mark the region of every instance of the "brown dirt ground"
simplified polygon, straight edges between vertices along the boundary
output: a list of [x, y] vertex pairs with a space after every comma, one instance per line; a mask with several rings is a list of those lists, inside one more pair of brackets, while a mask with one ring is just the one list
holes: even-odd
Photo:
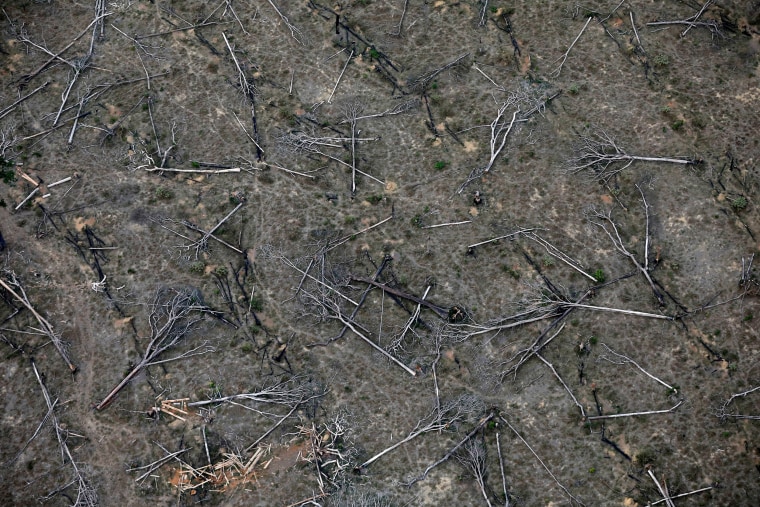
[[[0, 153], [14, 182], [0, 183], [3, 281], [15, 273], [33, 305], [61, 336], [78, 371], [72, 376], [30, 312], [1, 292], [0, 478], [4, 505], [71, 505], [76, 497], [71, 463], [62, 457], [49, 419], [24, 449], [48, 411], [30, 363], [33, 357], [53, 398], [74, 459], [102, 505], [304, 505], [312, 497], [322, 505], [484, 505], [474, 477], [454, 457], [409, 488], [404, 484], [445, 454], [491, 412], [505, 416], [534, 452], [503, 424], [488, 424], [473, 438], [485, 448], [486, 494], [493, 505], [505, 503], [497, 437], [512, 505], [587, 505], [645, 505], [663, 498], [648, 473], [650, 469], [673, 496], [708, 487], [714, 489], [675, 500], [676, 505], [756, 505], [760, 494], [760, 393], [733, 400], [730, 413], [754, 418], [716, 416], [723, 402], [760, 384], [760, 298], [757, 279], [740, 287], [742, 262], [760, 253], [760, 143], [756, 126], [760, 102], [760, 3], [713, 1], [699, 19], [708, 25], [647, 26], [648, 22], [689, 19], [703, 3], [666, 1], [502, 2], [482, 2], [371, 0], [330, 4], [299, 2], [105, 1], [106, 22], [87, 31], [99, 2], [19, 1], [4, 2], [0, 30]], [[248, 459], [247, 447], [290, 411], [284, 407], [219, 405], [187, 421], [145, 415], [162, 400], [184, 398], [194, 401], [252, 391], [298, 375], [327, 394], [299, 408], [263, 440], [268, 456], [256, 473], [235, 487], [198, 486], [192, 495], [175, 487], [179, 462], [171, 459], [138, 485], [136, 469], [183, 448], [186, 466], [206, 466], [204, 428], [212, 462], [233, 451]], [[514, 375], [504, 375], [508, 358], [532, 345], [550, 320], [464, 338], [464, 331], [517, 313], [547, 294], [547, 279], [571, 301], [596, 284], [524, 237], [481, 245], [468, 254], [467, 246], [510, 233], [521, 227], [542, 228], [541, 236], [611, 284], [598, 287], [588, 304], [678, 317], [666, 321], [585, 309], [571, 311], [560, 334], [541, 352], [589, 415], [664, 410], [683, 402], [673, 413], [587, 422], [548, 366], [534, 357]], [[179, 344], [176, 355], [208, 342], [215, 352], [145, 368], [104, 411], [93, 409], [140, 359], [150, 333], [150, 304], [158, 288], [190, 289], [221, 318], [207, 317]], [[336, 286], [346, 298], [360, 299], [366, 285], [349, 277], [371, 277], [385, 255], [392, 259], [380, 279], [398, 290], [447, 308], [457, 305], [469, 314], [464, 324], [450, 325], [426, 307], [399, 347], [392, 347], [416, 305], [400, 308], [390, 293], [372, 289], [355, 320], [367, 335], [418, 374], [412, 377], [350, 332], [325, 346], [311, 346], [336, 336], [341, 325], [308, 302], [304, 291], [331, 300], [329, 290], [305, 278], [295, 267]], [[568, 172], [581, 133], [601, 127], [632, 155], [700, 159], [699, 165], [636, 162], [602, 185], [588, 173]], [[468, 394], [477, 408], [460, 421], [412, 440], [358, 473], [352, 468], [403, 438], [436, 406], [433, 377], [436, 335], [444, 339], [435, 374], [443, 403]], [[489, 161], [489, 124], [512, 92], [543, 99], [561, 93], [514, 129], [492, 169], [457, 192], [469, 174]], [[643, 181], [650, 213], [651, 275], [668, 295], [660, 308], [649, 284], [585, 216], [590, 209], [611, 210], [627, 248], [643, 261], [647, 221], [636, 184]], [[338, 443], [347, 468], [321, 491], [301, 429], [329, 425], [339, 416], [347, 428]], [[359, 104], [362, 116], [389, 111], [408, 101], [408, 112], [357, 120], [356, 165], [356, 193], [351, 192], [351, 143], [346, 111]], [[224, 35], [252, 83], [262, 160], [258, 161], [250, 110]], [[208, 231], [241, 202], [244, 206], [214, 233], [242, 254], [214, 241], [196, 251], [197, 228]], [[322, 154], [293, 149], [289, 133], [323, 138]], [[633, 366], [608, 362], [605, 344], [678, 390], [670, 391]], [[146, 171], [163, 160], [166, 169], [242, 168], [229, 173]], [[557, 63], [591, 15], [592, 19], [557, 75]], [[418, 87], [412, 83], [464, 55], [461, 60]], [[34, 187], [30, 181], [42, 181], [41, 191], [16, 209]], [[85, 65], [64, 102], [77, 62]], [[45, 83], [46, 87], [11, 109], [4, 109]], [[319, 257], [329, 240], [348, 240]], [[105, 274], [108, 294], [92, 289], [102, 278]], [[351, 304], [334, 296], [347, 314]]]

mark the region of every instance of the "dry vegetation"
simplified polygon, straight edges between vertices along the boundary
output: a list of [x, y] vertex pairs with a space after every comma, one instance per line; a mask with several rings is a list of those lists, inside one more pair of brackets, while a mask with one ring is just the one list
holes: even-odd
[[0, 44], [0, 348], [2, 355], [0, 474], [4, 505], [206, 505], [341, 506], [450, 505], [756, 505], [760, 494], [760, 206], [760, 87], [760, 2], [687, 0], [559, 2], [358, 0], [354, 2], [226, 0], [13, 1], [3, 3]]

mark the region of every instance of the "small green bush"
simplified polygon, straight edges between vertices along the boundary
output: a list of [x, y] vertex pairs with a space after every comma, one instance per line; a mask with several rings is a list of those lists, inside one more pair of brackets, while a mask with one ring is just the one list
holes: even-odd
[[164, 187], [158, 187], [156, 190], [156, 197], [162, 200], [167, 200], [172, 199], [174, 195], [172, 191], [171, 190]]
[[661, 54], [654, 57], [654, 63], [656, 66], [663, 67], [669, 65], [669, 57], [666, 55]]
[[602, 269], [596, 269], [592, 275], [597, 282], [600, 283], [604, 283], [606, 279], [606, 277]]
[[447, 167], [448, 163], [449, 162], [443, 161], [436, 161], [434, 165], [434, 168], [439, 171], [444, 169]]
[[256, 312], [259, 312], [263, 310], [263, 301], [257, 297], [253, 296], [250, 301], [250, 309]]
[[196, 261], [191, 264], [189, 268], [190, 272], [194, 274], [203, 274], [205, 271], [205, 263], [201, 261]]
[[677, 131], [681, 130], [681, 129], [684, 125], [684, 121], [680, 119], [674, 121], [671, 125], [672, 130]]
[[748, 204], [748, 201], [746, 197], [742, 196], [740, 196], [733, 198], [730, 202], [731, 206], [736, 210], [742, 210], [746, 208]]

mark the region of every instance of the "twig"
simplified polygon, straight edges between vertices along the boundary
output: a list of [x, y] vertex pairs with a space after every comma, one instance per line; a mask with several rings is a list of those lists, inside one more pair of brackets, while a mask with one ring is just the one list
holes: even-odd
[[548, 361], [538, 352], [534, 354], [543, 362], [547, 365], [555, 376], [560, 382], [564, 388], [568, 393], [575, 404], [579, 408], [582, 418], [585, 419], [586, 415], [584, 408], [578, 401], [569, 387], [564, 381], [558, 373], [552, 364]]
[[579, 308], [618, 313], [649, 318], [659, 319], [672, 321], [676, 318], [674, 317], [666, 315], [656, 314], [631, 310], [621, 309], [609, 307], [603, 307], [567, 302], [563, 302], [559, 304], [564, 307]]
[[669, 409], [652, 411], [635, 412], [631, 413], [616, 414], [595, 416], [590, 416], [586, 418], [590, 421], [595, 420], [608, 419], [630, 417], [636, 416], [651, 415], [671, 413], [673, 412], [685, 402], [685, 400], [680, 400], [678, 403]]
[[347, 235], [333, 243], [329, 247], [325, 249], [325, 253], [336, 248], [346, 242], [356, 237], [385, 223], [395, 217], [392, 215], [374, 224], [354, 233]]
[[652, 379], [659, 383], [675, 394], [677, 394], [677, 389], [658, 378], [652, 375], [645, 370], [637, 363], [632, 359], [613, 350], [606, 344], [602, 342], [602, 346], [609, 352], [623, 360], [619, 362], [612, 361], [603, 356], [600, 356], [600, 359], [605, 359], [616, 364], [621, 364], [630, 363], [632, 364], [646, 375]]
[[405, 371], [411, 375], [416, 377], [416, 372], [404, 364], [370, 339], [363, 334], [354, 326], [353, 322], [345, 318], [340, 312], [336, 312], [335, 317], [339, 320], [359, 337], [390, 360], [399, 366]]
[[36, 311], [29, 301], [24, 289], [16, 279], [15, 275], [11, 275], [11, 283], [20, 290], [20, 294], [13, 290], [10, 285], [0, 278], [0, 286], [6, 289], [9, 293], [26, 307], [39, 322], [43, 332], [51, 341], [60, 355], [64, 360], [72, 373], [77, 371], [77, 367], [71, 362], [60, 338], [55, 332], [49, 322]]
[[499, 417], [515, 434], [530, 451], [556, 483], [569, 497], [570, 499], [583, 506], [585, 506], [585, 504], [570, 493], [568, 489], [563, 485], [559, 481], [555, 475], [550, 470], [524, 438], [522, 436], [509, 422], [503, 415], [499, 415]]
[[285, 24], [289, 29], [293, 38], [301, 45], [306, 45], [303, 41], [303, 35], [299, 29], [293, 25], [272, 0], [267, 0], [270, 4], [275, 10]]
[[212, 170], [196, 169], [180, 169], [160, 167], [143, 167], [144, 170], [148, 172], [168, 172], [187, 173], [210, 174], [233, 173], [238, 173], [242, 171], [240, 167], [221, 169]]
[[484, 241], [469, 245], [466, 247], [469, 249], [473, 248], [493, 242], [499, 241], [499, 240], [508, 238], [538, 230], [540, 230], [536, 228], [531, 228], [527, 229], [521, 229], [512, 233], [490, 239]]
[[670, 497], [658, 480], [656, 478], [651, 468], [647, 469], [648, 474], [651, 478], [664, 498], [664, 500], [668, 507], [675, 507], [675, 506]]
[[497, 447], [497, 451], [499, 459], [500, 469], [502, 481], [503, 492], [505, 499], [505, 507], [510, 507], [509, 495], [507, 487], [503, 454], [502, 454], [500, 442], [500, 431], [497, 430], [495, 436]]
[[431, 471], [438, 466], [447, 461], [465, 444], [485, 426], [488, 422], [494, 418], [496, 414], [492, 411], [488, 415], [481, 419], [477, 425], [460, 441], [445, 454], [442, 458], [431, 464], [418, 476], [414, 478], [405, 485], [410, 486], [420, 481], [424, 480]]
[[20, 98], [2, 110], [0, 112], [0, 119], [1, 119], [13, 110], [16, 106], [29, 98], [49, 85], [50, 81], [45, 82], [45, 83], [26, 95]]
[[330, 95], [327, 101], [328, 105], [331, 102], [335, 92], [348, 65], [355, 51], [352, 49], [342, 69], [340, 74]]
[[65, 429], [60, 423], [53, 410], [55, 404], [51, 399], [48, 389], [45, 385], [33, 359], [31, 361], [33, 370], [41, 389], [49, 411], [53, 411], [51, 415], [54, 428], [64, 463], [67, 459], [74, 471], [74, 479], [65, 486], [57, 490], [51, 494], [56, 494], [62, 491], [70, 485], [76, 484], [77, 490], [76, 498], [73, 502], [74, 506], [95, 507], [99, 504], [97, 494], [94, 488], [90, 485], [74, 459], [69, 447], [67, 441], [69, 435], [75, 435], [70, 431]]
[[[671, 499], [675, 499], [695, 494], [715, 489], [715, 485], [707, 487], [688, 492], [668, 497]], [[667, 501], [666, 499], [662, 499], [651, 503], [647, 505], [650, 506], [656, 505]]]
[[557, 68], [552, 74], [555, 77], [559, 77], [561, 73], [563, 65], [566, 61], [570, 52], [574, 46], [578, 41], [586, 29], [588, 25], [593, 18], [593, 16], [589, 16], [584, 26], [575, 39], [568, 48], [566, 52], [559, 58], [553, 63], [555, 63], [561, 60]]
[[472, 223], [472, 221], [470, 220], [464, 220], [466, 221], [453, 222], [437, 224], [425, 226], [422, 227], [422, 229], [429, 229], [449, 226], [460, 225]]

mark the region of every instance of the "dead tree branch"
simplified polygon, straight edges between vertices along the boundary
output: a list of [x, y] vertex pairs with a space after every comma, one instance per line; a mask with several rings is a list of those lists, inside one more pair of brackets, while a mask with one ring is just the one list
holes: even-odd
[[[648, 260], [641, 264], [633, 253], [626, 247], [619, 230], [618, 225], [613, 218], [611, 210], [605, 212], [595, 209], [591, 209], [587, 214], [588, 221], [600, 228], [608, 237], [617, 251], [625, 257], [629, 259], [639, 272], [643, 274], [660, 306], [665, 307], [665, 300], [663, 295], [655, 283], [650, 274], [648, 267]], [[645, 255], [648, 255], [649, 235], [649, 208], [644, 198], [647, 226], [645, 245]]]
[[554, 62], [555, 63], [559, 62], [558, 67], [553, 71], [552, 76], [556, 78], [560, 76], [562, 68], [568, 57], [570, 52], [578, 41], [586, 29], [588, 25], [593, 18], [593, 16], [589, 16], [586, 21], [582, 29], [563, 55]]
[[[670, 496], [669, 499], [675, 499], [684, 497], [715, 489], [715, 486], [711, 486], [702, 488], [688, 492], [676, 495]], [[653, 506], [667, 501], [667, 499], [662, 499], [651, 503], [647, 506]]]
[[178, 346], [183, 340], [203, 318], [209, 309], [200, 303], [199, 297], [195, 291], [187, 289], [158, 289], [152, 303], [149, 319], [151, 334], [142, 357], [124, 378], [95, 408], [99, 410], [105, 409], [115, 398], [122, 389], [127, 385], [141, 372], [149, 366], [165, 363], [210, 352], [215, 350], [205, 342], [199, 346], [173, 357], [164, 359], [164, 353]]
[[538, 352], [536, 352], [536, 356], [543, 362], [548, 366], [554, 375], [559, 381], [570, 396], [574, 403], [579, 409], [582, 419], [586, 419], [586, 414], [584, 408], [578, 401], [569, 387], [564, 381], [551, 363], [547, 360]]
[[429, 474], [433, 469], [454, 457], [459, 450], [464, 445], [473, 437], [486, 426], [486, 424], [496, 416], [496, 412], [492, 411], [489, 414], [480, 419], [478, 423], [468, 434], [446, 453], [443, 457], [427, 466], [425, 470], [418, 476], [410, 480], [406, 485], [408, 487], [427, 478]]
[[743, 398], [756, 391], [760, 390], [760, 386], [757, 386], [745, 391], [733, 394], [731, 396], [728, 400], [721, 405], [717, 411], [717, 417], [724, 421], [730, 418], [735, 419], [760, 420], [760, 415], [746, 415], [735, 413], [730, 413], [728, 408], [731, 403], [740, 398]]
[[702, 162], [698, 159], [659, 157], [641, 156], [628, 154], [624, 148], [620, 146], [614, 138], [603, 130], [599, 129], [591, 133], [578, 135], [580, 141], [576, 151], [576, 156], [570, 159], [568, 163], [568, 171], [573, 174], [579, 173], [587, 170], [592, 172], [594, 178], [605, 182], [637, 161], [671, 163], [685, 165], [696, 165]]
[[686, 25], [686, 29], [680, 34], [681, 38], [685, 37], [689, 30], [695, 27], [703, 27], [708, 29], [711, 33], [713, 39], [717, 36], [725, 39], [725, 36], [720, 29], [720, 25], [716, 20], [698, 21], [702, 15], [714, 2], [714, 0], [707, 0], [702, 6], [697, 13], [692, 16], [681, 20], [663, 21], [658, 21], [647, 23], [648, 26]]
[[37, 312], [30, 302], [26, 292], [14, 273], [10, 272], [5, 272], [9, 279], [8, 283], [0, 277], [0, 285], [28, 309], [39, 323], [42, 331], [49, 339], [65, 362], [67, 366], [72, 373], [77, 371], [77, 367], [72, 362], [69, 357], [64, 344], [60, 337], [49, 322]]
[[679, 393], [677, 389], [658, 378], [648, 372], [632, 359], [611, 349], [606, 343], [600, 343], [609, 353], [613, 355], [613, 359], [603, 355], [598, 356], [600, 360], [605, 360], [614, 364], [622, 365], [630, 363], [650, 378], [667, 388], [669, 392], [675, 394]]
[[606, 419], [622, 418], [629, 417], [649, 415], [664, 414], [673, 412], [685, 402], [685, 400], [680, 400], [677, 404], [670, 408], [665, 410], [645, 411], [628, 413], [616, 414], [593, 416], [586, 417], [588, 421]]
[[409, 90], [424, 93], [436, 77], [440, 74], [460, 64], [464, 59], [468, 57], [470, 53], [464, 53], [452, 61], [439, 68], [435, 69], [409, 81], [407, 86]]
[[274, 9], [283, 22], [289, 29], [294, 40], [296, 40], [300, 45], [305, 45], [305, 39], [303, 33], [296, 26], [291, 23], [287, 17], [280, 9], [272, 0], [267, 0]]
[[438, 407], [436, 407], [423, 417], [409, 433], [406, 437], [380, 452], [370, 458], [357, 467], [359, 469], [364, 469], [385, 455], [391, 452], [421, 435], [432, 432], [439, 432], [447, 429], [471, 415], [478, 406], [477, 400], [469, 395], [466, 395], [450, 401], [442, 406], [439, 413]]
[[8, 114], [17, 106], [29, 98], [45, 88], [50, 84], [50, 81], [45, 82], [45, 83], [29, 93], [15, 101], [11, 104], [0, 111], [0, 119], [1, 119]]
[[[221, 32], [232, 59], [238, 72], [238, 81], [240, 89], [251, 108], [252, 130], [253, 135], [249, 137], [256, 147], [256, 156], [258, 161], [262, 161], [264, 152], [260, 145], [260, 137], [258, 129], [258, 123], [256, 111], [256, 92], [255, 85], [252, 78], [250, 80], [245, 74], [225, 33]], [[276, 5], [269, 0], [272, 5]]]
[[[502, 102], [497, 110], [496, 115], [489, 125], [483, 127], [488, 128], [490, 133], [489, 144], [489, 159], [485, 166], [475, 168], [457, 190], [457, 194], [461, 194], [469, 184], [490, 171], [501, 155], [506, 145], [508, 138], [519, 123], [527, 122], [532, 115], [543, 112], [547, 103], [548, 103], [560, 94], [558, 92], [548, 97], [544, 96], [537, 96], [534, 90], [527, 88], [523, 88], [509, 94], [508, 98]], [[523, 112], [522, 106], [529, 108]]]
[[457, 460], [473, 477], [488, 507], [492, 507], [486, 488], [486, 448], [482, 438], [473, 438], [468, 441], [456, 455]]
[[339, 85], [344, 73], [354, 54], [354, 50], [352, 49], [339, 75], [329, 97], [327, 101], [328, 104], [332, 103], [332, 99], [336, 90]]
[[528, 443], [522, 436], [509, 422], [503, 415], [499, 415], [499, 419], [506, 424], [529, 450], [564, 493], [573, 501], [582, 506], [586, 505], [577, 498], [571, 494], [569, 490], [563, 485], [559, 481], [556, 477]]
[[660, 492], [663, 497], [663, 499], [666, 503], [668, 507], [675, 507], [675, 505], [670, 497], [669, 493], [667, 491], [666, 487], [663, 487], [657, 479], [654, 474], [651, 468], [648, 468], [647, 471], [648, 474]]
[[272, 416], [269, 412], [256, 408], [248, 403], [286, 406], [291, 408], [300, 406], [309, 401], [324, 396], [327, 392], [324, 388], [319, 388], [307, 376], [297, 376], [286, 380], [263, 386], [257, 391], [226, 396], [212, 397], [207, 400], [186, 403], [188, 407], [199, 407], [211, 405], [231, 404], [263, 415]]
[[[497, 451], [499, 459], [500, 468], [501, 476], [502, 480], [503, 492], [505, 499], [505, 507], [510, 507], [510, 502], [508, 490], [507, 485], [503, 455], [501, 450], [500, 435], [500, 431], [501, 430], [497, 429], [495, 436], [497, 447]], [[499, 427], [497, 422], [497, 428]]]
[[97, 493], [85, 476], [80, 467], [74, 459], [68, 445], [67, 441], [71, 432], [65, 429], [58, 419], [54, 412], [55, 401], [52, 400], [47, 387], [46, 387], [33, 359], [31, 361], [32, 367], [39, 384], [49, 412], [50, 413], [54, 429], [59, 445], [64, 463], [68, 460], [73, 469], [74, 476], [71, 481], [47, 496], [54, 495], [63, 491], [71, 485], [76, 485], [76, 498], [73, 504], [74, 506], [95, 507], [99, 505]]

